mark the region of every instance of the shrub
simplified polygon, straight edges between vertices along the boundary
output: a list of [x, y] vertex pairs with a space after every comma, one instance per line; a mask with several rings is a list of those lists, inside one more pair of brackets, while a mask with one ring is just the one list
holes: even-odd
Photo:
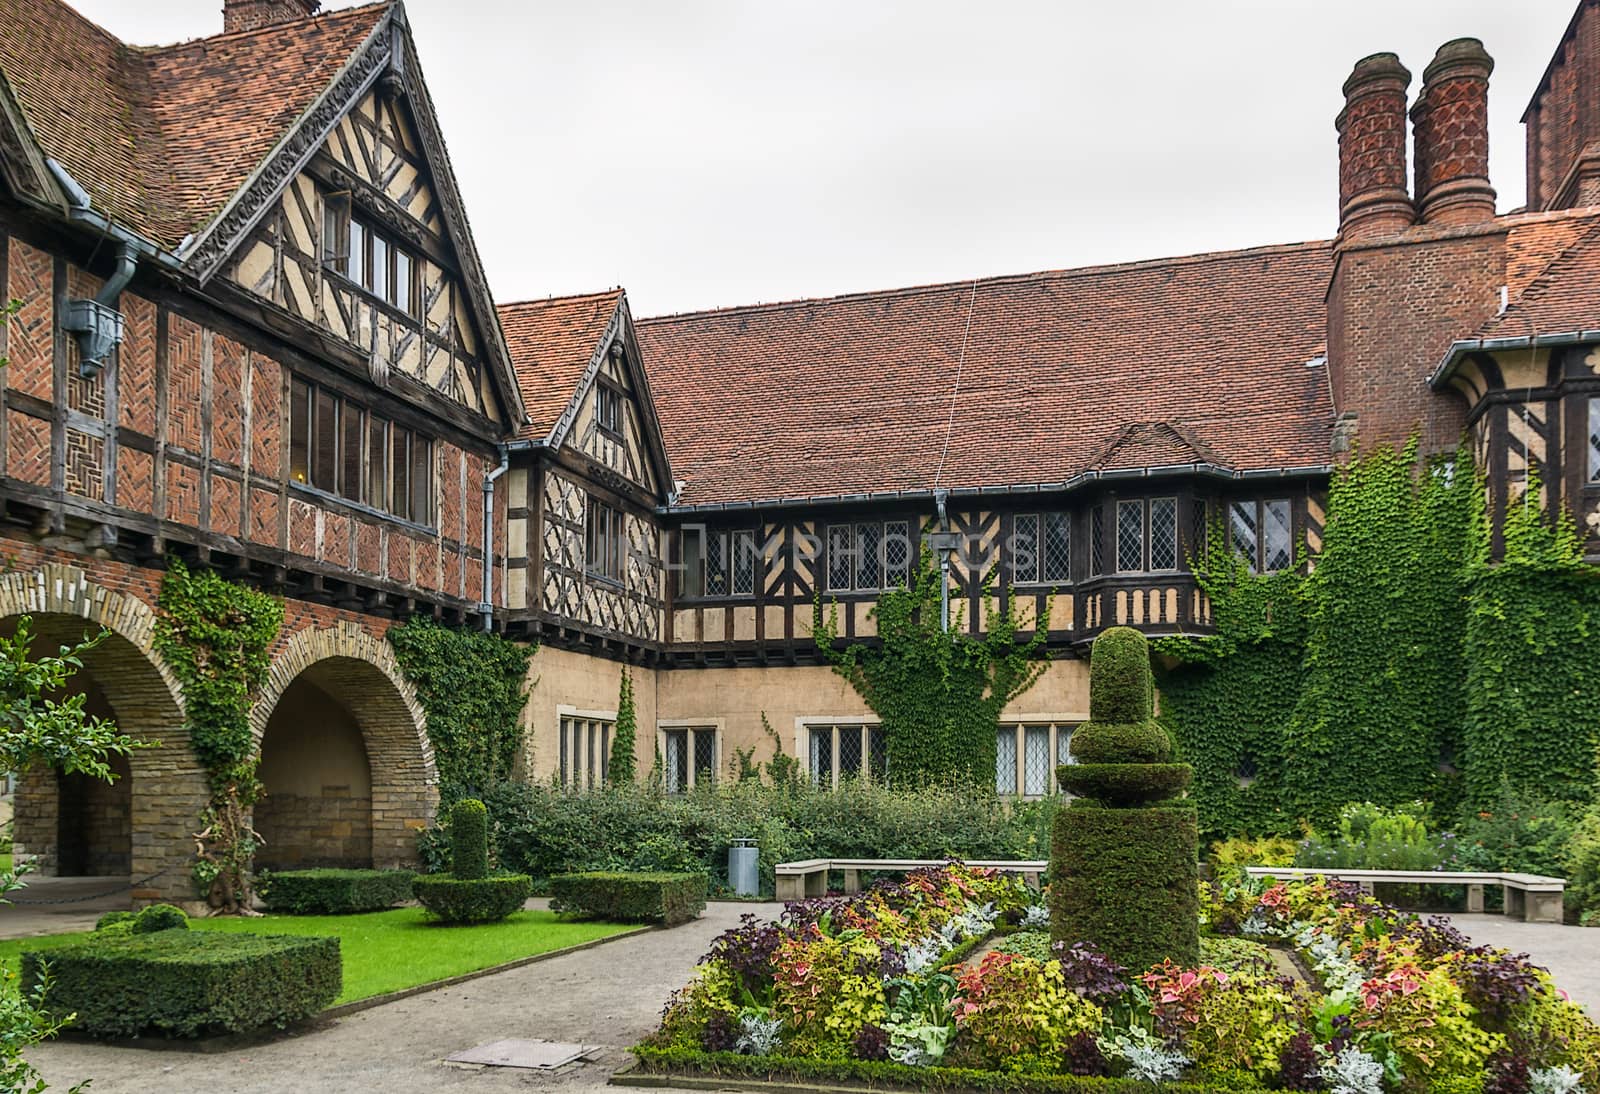
[[1565, 876], [1567, 851], [1578, 820], [1570, 803], [1544, 801], [1507, 790], [1493, 807], [1465, 813], [1455, 830], [1454, 855], [1449, 867], [1462, 869], [1524, 872], [1551, 876]]
[[103, 914], [96, 922], [94, 931], [130, 930], [136, 913], [128, 910], [117, 910]]
[[320, 868], [277, 872], [265, 875], [258, 881], [258, 891], [273, 911], [299, 915], [319, 915], [360, 913], [382, 910], [412, 898], [412, 871]]
[[986, 1068], [1007, 1071], [1052, 1071], [1080, 1034], [1098, 1032], [1103, 1021], [1101, 1009], [1068, 989], [1058, 963], [991, 951], [976, 968], [961, 976], [954, 1012], [958, 1028], [977, 1064]]
[[1428, 828], [1428, 808], [1423, 802], [1392, 808], [1362, 802], [1348, 804], [1341, 809], [1336, 831], [1326, 836], [1314, 832], [1302, 843], [1293, 863], [1299, 867], [1345, 869], [1358, 868], [1412, 870], [1436, 870], [1442, 868], [1451, 855], [1450, 842], [1431, 835]]
[[1594, 807], [1587, 812], [1575, 827], [1564, 856], [1564, 872], [1568, 881], [1567, 898], [1569, 907], [1573, 908], [1585, 926], [1600, 926], [1600, 807]]
[[321, 1011], [338, 997], [343, 973], [338, 939], [164, 930], [141, 935], [111, 934], [46, 951], [24, 951], [22, 959], [24, 983], [38, 984], [42, 966], [47, 963], [50, 975], [43, 1005], [55, 1015], [77, 1014], [72, 1026], [97, 1036], [128, 1037], [146, 1033], [184, 1037], [282, 1027]]
[[458, 879], [471, 880], [486, 878], [488, 872], [488, 826], [487, 811], [483, 801], [476, 799], [463, 799], [455, 804], [451, 811], [452, 874]]
[[1058, 781], [1067, 792], [1116, 805], [1131, 805], [1174, 798], [1187, 787], [1192, 777], [1192, 770], [1188, 765], [1133, 762], [1121, 763], [1064, 765], [1058, 769]]
[[1238, 879], [1246, 866], [1293, 866], [1298, 848], [1297, 842], [1288, 838], [1267, 836], [1262, 838], [1236, 837], [1219, 841], [1212, 845], [1207, 857], [1214, 879], [1220, 882]]
[[1166, 730], [1156, 723], [1148, 722], [1123, 724], [1089, 722], [1072, 735], [1071, 749], [1074, 756], [1082, 764], [1117, 763], [1163, 764], [1172, 758], [1172, 741]]
[[705, 907], [707, 886], [706, 876], [698, 873], [636, 873], [599, 871], [554, 876], [550, 879], [551, 909], [558, 912], [571, 912], [617, 922], [661, 922], [669, 927], [695, 919]]
[[131, 934], [143, 934], [178, 929], [188, 929], [188, 916], [179, 908], [171, 904], [157, 903], [148, 906], [135, 913], [131, 921]]
[[1270, 950], [1263, 944], [1244, 938], [1204, 937], [1200, 939], [1200, 959], [1205, 964], [1219, 969], [1228, 974], [1246, 974], [1258, 977], [1271, 977], [1276, 975], [1277, 967], [1271, 956]]
[[449, 924], [475, 924], [499, 921], [520, 910], [532, 892], [532, 880], [525, 875], [501, 875], [477, 878], [461, 878], [448, 875], [423, 875], [413, 878], [412, 890], [417, 900], [437, 919]]

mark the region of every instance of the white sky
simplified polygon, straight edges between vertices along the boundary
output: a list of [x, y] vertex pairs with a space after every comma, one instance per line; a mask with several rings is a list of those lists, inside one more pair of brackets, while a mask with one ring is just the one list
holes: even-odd
[[[1134, 3], [823, 0], [536, 2], [530, 0], [406, 0], [418, 47], [493, 289], [501, 302], [626, 285], [636, 316], [1324, 237], [1336, 230], [1336, 116], [1342, 82], [1359, 56], [1391, 49], [1414, 72], [1413, 93], [1436, 47], [1453, 37], [1479, 36], [1498, 62], [1491, 86], [1492, 175], [1504, 211], [1524, 201], [1522, 112], [1575, 7], [1575, 0], [1156, 0]], [[219, 31], [221, 0], [73, 0], [79, 9], [129, 42], [163, 43]]]

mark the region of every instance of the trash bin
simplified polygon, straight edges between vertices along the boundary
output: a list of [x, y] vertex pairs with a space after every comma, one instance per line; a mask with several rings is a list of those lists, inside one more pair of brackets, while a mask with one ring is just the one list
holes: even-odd
[[752, 897], [759, 895], [759, 850], [754, 839], [735, 839], [729, 850], [728, 861], [728, 875], [730, 884], [736, 895]]

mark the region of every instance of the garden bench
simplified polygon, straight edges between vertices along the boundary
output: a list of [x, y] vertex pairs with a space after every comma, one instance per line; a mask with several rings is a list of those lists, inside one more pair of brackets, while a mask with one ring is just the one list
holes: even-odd
[[[780, 864], [776, 867], [776, 896], [781, 902], [826, 895], [828, 874], [833, 869], [844, 873], [844, 891], [849, 894], [861, 891], [860, 876], [862, 871], [887, 872], [904, 872], [947, 865], [950, 860], [811, 859]], [[1029, 887], [1038, 888], [1049, 863], [1044, 860], [962, 860], [969, 866], [1021, 874]]]
[[1559, 924], [1563, 922], [1563, 897], [1566, 879], [1521, 873], [1497, 872], [1458, 872], [1280, 867], [1246, 867], [1249, 876], [1289, 880], [1319, 876], [1358, 883], [1363, 892], [1371, 894], [1374, 882], [1426, 885], [1464, 885], [1467, 890], [1467, 912], [1480, 913], [1484, 911], [1484, 889], [1486, 885], [1499, 885], [1502, 890], [1505, 915], [1521, 917], [1526, 922]]

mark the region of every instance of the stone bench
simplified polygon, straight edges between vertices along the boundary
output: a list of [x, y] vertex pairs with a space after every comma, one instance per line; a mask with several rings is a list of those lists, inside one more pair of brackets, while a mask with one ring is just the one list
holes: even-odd
[[1467, 912], [1484, 912], [1484, 890], [1486, 885], [1498, 885], [1502, 889], [1505, 914], [1521, 918], [1527, 922], [1559, 924], [1563, 922], [1563, 896], [1566, 883], [1564, 879], [1530, 874], [1502, 872], [1458, 872], [1277, 867], [1247, 867], [1246, 872], [1253, 877], [1286, 880], [1318, 876], [1357, 883], [1363, 892], [1371, 894], [1374, 882], [1426, 885], [1464, 885], [1467, 890]]
[[[784, 902], [826, 895], [828, 874], [834, 869], [844, 873], [844, 892], [850, 893], [860, 892], [860, 872], [907, 872], [919, 869], [945, 866], [952, 860], [811, 859], [780, 864], [775, 869], [777, 899]], [[1030, 887], [1038, 888], [1049, 863], [1044, 860], [960, 860], [969, 866], [1020, 874]]]

